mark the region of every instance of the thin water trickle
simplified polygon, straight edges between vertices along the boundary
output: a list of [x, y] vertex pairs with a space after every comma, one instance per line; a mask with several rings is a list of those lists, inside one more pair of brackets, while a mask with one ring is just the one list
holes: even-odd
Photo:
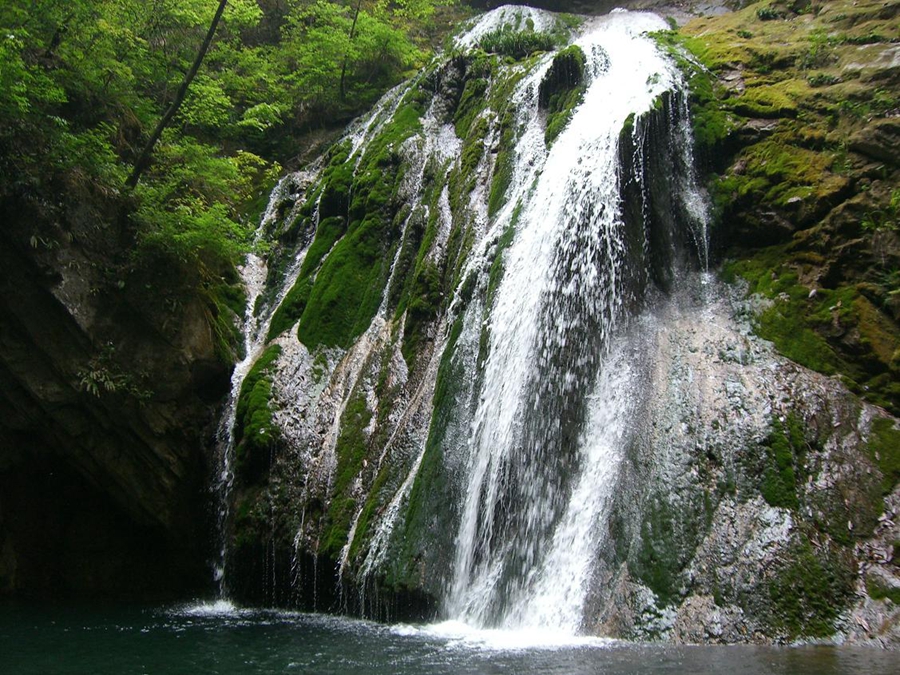
[[[243, 264], [238, 267], [246, 292], [245, 314], [242, 318], [243, 349], [244, 357], [236, 364], [232, 373], [230, 391], [217, 433], [217, 473], [213, 485], [217, 505], [216, 534], [218, 541], [217, 559], [213, 562], [213, 576], [219, 599], [228, 598], [228, 590], [226, 573], [228, 552], [227, 531], [230, 514], [230, 496], [233, 480], [233, 461], [237, 404], [242, 384], [253, 365], [263, 350], [272, 316], [295, 281], [305, 254], [305, 249], [300, 251], [286, 273], [282, 287], [272, 303], [259, 314], [257, 304], [265, 289], [268, 271], [265, 259], [255, 252], [248, 253]], [[321, 163], [316, 161], [304, 170], [290, 174], [281, 179], [272, 193], [255, 234], [253, 245], [256, 249], [277, 217], [279, 205], [289, 198], [295, 204], [301, 203], [307, 189], [313, 183], [321, 168]]]

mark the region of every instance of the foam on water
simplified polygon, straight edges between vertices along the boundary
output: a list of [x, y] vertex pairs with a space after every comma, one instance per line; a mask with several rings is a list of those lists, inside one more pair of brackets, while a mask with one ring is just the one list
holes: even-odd
[[620, 642], [606, 638], [574, 635], [570, 632], [539, 628], [513, 630], [495, 629], [479, 629], [462, 622], [450, 620], [439, 623], [420, 626], [402, 624], [391, 627], [391, 634], [406, 637], [421, 637], [444, 640], [448, 648], [455, 649], [459, 648], [498, 651], [552, 650], [578, 648], [609, 648]]
[[240, 609], [235, 604], [228, 600], [224, 599], [218, 599], [211, 602], [202, 602], [195, 604], [180, 606], [175, 609], [170, 613], [177, 616], [192, 617], [212, 617], [216, 618], [229, 617], [237, 617], [247, 613], [249, 610]]

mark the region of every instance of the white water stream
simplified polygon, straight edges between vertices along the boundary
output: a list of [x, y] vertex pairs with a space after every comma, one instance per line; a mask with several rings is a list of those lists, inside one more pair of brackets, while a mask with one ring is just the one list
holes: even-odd
[[[522, 203], [513, 243], [504, 256], [505, 272], [491, 311], [489, 355], [471, 437], [468, 479], [446, 609], [450, 618], [478, 627], [541, 628], [571, 634], [580, 630], [592, 559], [601, 543], [603, 512], [616, 485], [616, 472], [623, 455], [632, 410], [634, 378], [615, 336], [633, 289], [626, 284], [627, 242], [620, 201], [619, 136], [628, 116], [649, 111], [659, 95], [678, 86], [679, 74], [644, 33], [665, 28], [663, 20], [653, 15], [616, 12], [589, 25], [577, 43], [589, 58], [592, 77], [582, 103], [548, 154], [543, 151], [542, 132], [534, 99], [542, 68], [524, 81], [517, 92], [525, 131], [520, 138], [514, 175]], [[509, 208], [500, 219], [513, 217]]]

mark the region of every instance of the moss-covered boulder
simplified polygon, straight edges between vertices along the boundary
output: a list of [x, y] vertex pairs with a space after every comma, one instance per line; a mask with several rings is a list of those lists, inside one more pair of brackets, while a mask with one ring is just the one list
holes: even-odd
[[582, 49], [576, 45], [572, 45], [560, 51], [555, 55], [550, 67], [540, 83], [538, 93], [538, 103], [540, 108], [547, 111], [548, 116], [545, 134], [545, 142], [550, 145], [567, 125], [573, 111], [581, 102], [586, 88], [585, 55]]

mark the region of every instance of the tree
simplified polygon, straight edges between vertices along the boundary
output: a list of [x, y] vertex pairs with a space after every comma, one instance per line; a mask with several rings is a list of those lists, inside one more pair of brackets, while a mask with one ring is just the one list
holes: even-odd
[[223, 13], [227, 4], [227, 0], [220, 0], [218, 7], [205, 38], [196, 56], [192, 65], [185, 75], [173, 101], [157, 125], [136, 161], [132, 172], [126, 182], [126, 186], [133, 189], [137, 184], [143, 172], [146, 168], [155, 145], [161, 137], [163, 132], [171, 122], [183, 102], [192, 81], [196, 75], [210, 46]]

